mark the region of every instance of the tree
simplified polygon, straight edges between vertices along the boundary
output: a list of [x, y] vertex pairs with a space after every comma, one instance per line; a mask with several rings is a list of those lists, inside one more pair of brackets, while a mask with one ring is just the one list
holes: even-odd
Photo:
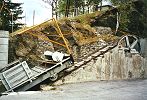
[[21, 28], [23, 24], [16, 21], [19, 19], [21, 19], [24, 17], [19, 16], [23, 13], [21, 5], [23, 4], [21, 3], [12, 3], [11, 0], [3, 0], [1, 1], [0, 2], [0, 22], [1, 20], [0, 25], [0, 30], [5, 30], [11, 32], [12, 32], [20, 28], [20, 26]]
[[52, 16], [53, 18], [55, 14], [56, 20], [58, 17], [58, 11], [57, 13], [58, 7], [58, 1], [60, 0], [42, 0], [43, 2], [51, 6], [52, 8]]
[[69, 16], [72, 11], [73, 13], [73, 6], [74, 0], [59, 0], [58, 3], [58, 11], [60, 16], [64, 16], [63, 15], [66, 17], [68, 17]]
[[68, 17], [70, 6], [70, 0], [66, 0], [66, 6], [65, 17]]
[[125, 4], [128, 2], [132, 2], [134, 0], [110, 0], [114, 5], [118, 5]]
[[120, 17], [120, 25], [119, 29], [125, 31], [126, 31], [141, 37], [147, 37], [147, 19], [146, 21], [147, 13], [147, 5], [146, 0], [111, 0], [111, 2], [115, 5], [119, 5], [119, 12], [121, 16]]
[[95, 12], [96, 11], [97, 11], [100, 3], [100, 6], [102, 6], [102, 1], [104, 0], [87, 0], [88, 2], [87, 6], [88, 4], [88, 6], [92, 5]]
[[58, 7], [59, 5], [59, 12], [63, 15], [67, 15], [67, 13], [70, 14], [74, 13], [74, 16], [76, 16], [80, 14], [83, 14], [88, 12], [89, 14], [90, 8], [91, 7], [93, 7], [91, 6], [96, 7], [98, 4], [99, 6], [99, 3], [103, 0], [59, 0]]

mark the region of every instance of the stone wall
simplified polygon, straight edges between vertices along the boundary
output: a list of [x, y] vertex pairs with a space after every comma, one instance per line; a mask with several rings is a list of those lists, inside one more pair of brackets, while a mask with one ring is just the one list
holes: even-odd
[[[144, 58], [145, 59], [144, 63], [146, 63], [147, 61], [147, 38], [143, 38], [145, 39], [140, 39], [141, 47], [141, 54]], [[145, 71], [145, 77], [147, 77], [147, 63], [144, 67]]]
[[[60, 80], [55, 83], [56, 84], [71, 83], [88, 81], [105, 80], [112, 80], [129, 79], [142, 78], [147, 77], [147, 58], [142, 56], [138, 53], [135, 54], [127, 53], [123, 50], [123, 48], [116, 47], [110, 51], [106, 53], [103, 56], [99, 57], [95, 58], [97, 59], [92, 60], [88, 63], [77, 70], [73, 72], [69, 75]], [[146, 53], [147, 49], [142, 49], [144, 53], [145, 55]], [[147, 45], [147, 43], [145, 40], [143, 43]], [[141, 46], [143, 46], [142, 43]]]
[[75, 61], [77, 62], [81, 61], [84, 57], [86, 57], [97, 50], [105, 46], [106, 44], [107, 43], [103, 41], [99, 41], [97, 42], [96, 42], [84, 45], [80, 46], [75, 46], [77, 45], [72, 46], [73, 54], [72, 52]]

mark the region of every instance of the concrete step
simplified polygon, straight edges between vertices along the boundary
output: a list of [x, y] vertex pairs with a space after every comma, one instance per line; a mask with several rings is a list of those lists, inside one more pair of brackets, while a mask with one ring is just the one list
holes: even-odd
[[92, 59], [92, 56], [90, 56], [86, 59], [83, 60], [86, 61], [86, 62]]
[[84, 64], [84, 61], [80, 61], [82, 62], [79, 62], [73, 66], [77, 67], [82, 66], [80, 65]]
[[102, 53], [99, 52], [97, 52], [91, 55], [93, 57], [99, 56], [98, 55]]

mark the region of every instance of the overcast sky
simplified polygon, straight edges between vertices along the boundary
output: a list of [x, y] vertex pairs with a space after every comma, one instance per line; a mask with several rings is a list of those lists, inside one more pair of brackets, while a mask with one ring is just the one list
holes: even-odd
[[[43, 22], [49, 19], [51, 19], [51, 6], [47, 4], [46, 4], [41, 0], [12, 0], [12, 2], [14, 2], [25, 3], [22, 5], [23, 9], [21, 9], [25, 12], [23, 12], [23, 16], [27, 15], [25, 16], [27, 17], [22, 20], [23, 23], [25, 23], [25, 19], [26, 19], [26, 22], [27, 26], [31, 26], [33, 25], [33, 12], [35, 9], [35, 18], [34, 22], [35, 22], [34, 24], [38, 24]], [[103, 5], [109, 4], [111, 2], [103, 2]], [[105, 1], [107, 0], [103, 0]]]
[[[26, 24], [29, 26], [33, 25], [33, 12], [35, 9], [35, 21], [34, 19], [35, 24], [38, 24], [47, 20], [51, 18], [51, 6], [41, 1], [43, 0], [12, 0], [12, 2], [14, 2], [25, 3], [21, 6], [24, 7], [21, 9], [25, 12], [23, 12], [23, 16], [27, 15], [26, 16]], [[22, 22], [25, 23], [25, 18], [23, 18]]]

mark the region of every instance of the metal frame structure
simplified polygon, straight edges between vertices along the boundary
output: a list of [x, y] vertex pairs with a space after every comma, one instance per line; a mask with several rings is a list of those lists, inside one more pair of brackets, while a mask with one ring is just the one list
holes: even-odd
[[[62, 32], [60, 28], [56, 19], [53, 18], [45, 22], [38, 25], [33, 26], [23, 30], [14, 32], [10, 34], [10, 37], [14, 37], [14, 36], [26, 33], [31, 34], [31, 35], [36, 37], [44, 41], [51, 42], [55, 44], [59, 45], [66, 48], [68, 52], [68, 54], [72, 55], [71, 54], [71, 50], [69, 44], [67, 43], [67, 39], [65, 38], [63, 33]], [[57, 41], [52, 40], [48, 38], [45, 38], [40, 35], [30, 32], [28, 32], [34, 29], [40, 28], [47, 24], [47, 23], [51, 22], [51, 21], [55, 23], [55, 27], [57, 28], [55, 28], [58, 34], [57, 34], [53, 36], [60, 37], [61, 37], [64, 43], [64, 44]], [[39, 31], [38, 33], [43, 34], [43, 33]], [[64, 35], [69, 35], [70, 34], [66, 34]]]
[[[0, 74], [0, 78], [2, 81], [2, 82], [7, 90], [9, 90], [22, 83], [22, 82], [27, 80], [31, 78], [33, 75], [31, 71], [26, 62], [27, 61], [24, 61], [20, 63], [9, 69], [8, 69]], [[16, 63], [18, 62], [15, 62], [15, 63], [10, 66], [12, 66]]]
[[[69, 67], [70, 66], [66, 66], [68, 65], [63, 63], [70, 63], [71, 65], [71, 51], [67, 42], [67, 40], [64, 36], [64, 35], [61, 31], [57, 21], [54, 18], [49, 20], [48, 21], [38, 25], [36, 25], [26, 29], [17, 31], [10, 34], [10, 37], [13, 37], [17, 35], [26, 34], [30, 34], [35, 37], [44, 41], [50, 42], [61, 46], [67, 49], [68, 54], [70, 54], [70, 56], [62, 61], [58, 63], [59, 62], [57, 62], [52, 65], [44, 67], [46, 68], [39, 67], [41, 66], [36, 66], [30, 69], [25, 61], [25, 65], [27, 66], [22, 66], [24, 65], [22, 61], [22, 64], [20, 61], [14, 61], [14, 63], [10, 64], [4, 69], [2, 71], [0, 75], [0, 79], [1, 78], [3, 83], [7, 90], [6, 92], [14, 91], [27, 90], [45, 80], [48, 78], [49, 78], [53, 81], [57, 79], [57, 77], [58, 73], [65, 69]], [[54, 23], [54, 27], [56, 31], [59, 34], [53, 35], [59, 38], [62, 38], [63, 42], [64, 43], [61, 43], [57, 41], [52, 40], [49, 38], [43, 36], [40, 34], [44, 34], [40, 31], [37, 31], [37, 34], [34, 33], [34, 30], [38, 28], [42, 28], [50, 22], [51, 21], [55, 22]], [[23, 73], [21, 73], [23, 77], [18, 77], [16, 78], [17, 75], [20, 76], [20, 71]], [[16, 82], [11, 82], [11, 81], [15, 81]], [[68, 35], [67, 33], [66, 35]], [[19, 65], [18, 63], [19, 62]], [[16, 70], [13, 70], [14, 69]], [[23, 69], [25, 70], [22, 70]], [[8, 74], [5, 74], [6, 73]]]
[[[14, 64], [18, 62], [13, 63], [12, 67], [4, 71], [0, 74], [0, 79], [1, 77], [2, 82], [5, 87], [7, 91], [5, 91], [5, 93], [13, 91], [24, 91], [29, 89], [45, 80], [49, 78], [51, 78], [57, 75], [62, 71], [69, 67], [70, 66], [66, 66], [72, 63], [70, 63], [70, 57], [67, 58], [60, 62], [55, 64], [48, 68], [43, 68], [40, 66], [36, 66], [30, 69], [26, 62], [25, 61], [20, 63], [16, 65]], [[69, 64], [64, 64], [67, 63]]]

